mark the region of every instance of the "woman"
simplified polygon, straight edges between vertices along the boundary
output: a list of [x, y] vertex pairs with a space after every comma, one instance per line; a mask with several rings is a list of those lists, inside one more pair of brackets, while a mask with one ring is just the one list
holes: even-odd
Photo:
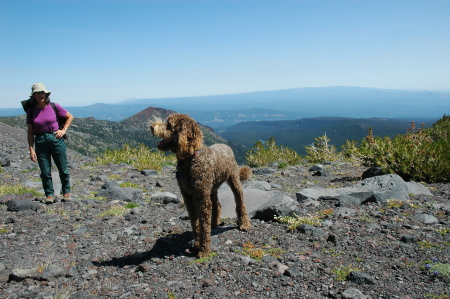
[[[27, 110], [28, 138], [30, 157], [33, 162], [38, 162], [41, 172], [41, 178], [46, 198], [44, 203], [54, 203], [55, 197], [51, 173], [52, 158], [58, 169], [62, 187], [61, 194], [63, 194], [63, 201], [70, 201], [70, 179], [67, 162], [66, 145], [63, 137], [73, 120], [73, 116], [58, 104], [54, 103], [54, 109], [51, 104], [49, 96], [51, 92], [47, 90], [43, 83], [37, 83], [32, 86], [32, 92], [30, 96], [30, 101], [33, 105]], [[58, 117], [65, 117], [65, 123], [63, 128], [59, 129], [58, 121]], [[32, 147], [35, 143], [35, 149]]]

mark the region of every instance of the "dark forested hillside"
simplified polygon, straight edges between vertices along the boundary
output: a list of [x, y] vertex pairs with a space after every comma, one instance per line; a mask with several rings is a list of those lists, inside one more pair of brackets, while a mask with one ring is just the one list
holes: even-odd
[[[374, 118], [364, 119], [324, 117], [322, 118], [307, 118], [296, 120], [274, 121], [263, 121], [243, 122], [218, 132], [209, 127], [200, 125], [204, 134], [205, 143], [209, 145], [216, 143], [226, 143], [232, 147], [239, 163], [245, 163], [245, 153], [259, 140], [267, 140], [274, 136], [277, 143], [287, 146], [302, 155], [305, 155], [305, 146], [309, 145], [314, 142], [314, 139], [325, 134], [330, 138], [333, 145], [339, 147], [347, 140], [361, 141], [366, 135], [369, 128], [372, 127], [375, 136], [394, 136], [398, 134], [403, 134], [411, 127], [410, 120], [386, 119]], [[148, 129], [148, 123], [156, 117], [164, 119], [174, 111], [153, 107], [149, 107], [122, 121], [117, 122], [95, 119], [91, 117], [85, 118], [75, 118], [71, 127], [68, 132], [69, 140], [69, 148], [88, 156], [95, 156], [101, 153], [106, 149], [120, 149], [126, 144], [133, 146], [143, 144], [154, 148], [159, 140], [152, 135]], [[0, 117], [0, 121], [10, 125], [25, 128], [25, 115], [20, 116]], [[412, 119], [418, 128], [423, 121], [427, 127], [432, 125], [437, 120]]]
[[[372, 127], [375, 136], [394, 136], [400, 134], [404, 134], [411, 126], [410, 120], [387, 119], [374, 118], [364, 119], [324, 117], [322, 118], [308, 118], [296, 120], [276, 121], [243, 122], [218, 132], [223, 138], [243, 145], [247, 148], [251, 148], [254, 145], [256, 140], [267, 140], [274, 136], [277, 143], [287, 146], [302, 155], [305, 155], [305, 146], [309, 145], [314, 142], [314, 139], [325, 134], [330, 138], [332, 144], [339, 148], [346, 140], [354, 140], [359, 142], [367, 135], [368, 129]], [[419, 128], [424, 121], [426, 127], [431, 126], [436, 120], [413, 119]]]

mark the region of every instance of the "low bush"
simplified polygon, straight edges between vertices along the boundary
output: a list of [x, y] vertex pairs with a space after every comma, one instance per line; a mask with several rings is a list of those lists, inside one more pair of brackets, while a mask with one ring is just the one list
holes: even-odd
[[337, 161], [342, 159], [342, 156], [338, 152], [335, 146], [330, 143], [330, 140], [325, 133], [323, 136], [315, 138], [315, 142], [309, 146], [305, 146], [307, 154], [305, 158], [308, 161], [312, 163], [322, 163], [326, 161]]
[[152, 169], [157, 170], [161, 170], [163, 166], [170, 165], [175, 165], [176, 161], [175, 155], [171, 154], [168, 155], [160, 151], [152, 149], [142, 144], [137, 147], [132, 147], [126, 144], [123, 149], [117, 150], [106, 150], [102, 156], [97, 157], [96, 164], [110, 164], [108, 163], [118, 164], [122, 163], [129, 164], [139, 170]]
[[348, 147], [346, 150], [345, 155], [354, 157], [363, 161], [365, 165], [381, 167], [385, 173], [394, 173], [400, 175], [403, 179], [408, 180], [431, 182], [441, 182], [450, 181], [450, 116], [445, 116], [428, 129], [420, 128], [416, 129], [415, 125], [412, 121], [411, 127], [405, 135], [398, 135], [393, 138], [387, 137], [374, 137], [371, 129], [369, 129], [368, 136], [362, 141], [360, 146]]
[[277, 147], [274, 137], [264, 142], [259, 141], [253, 146], [251, 150], [246, 153], [246, 162], [252, 167], [262, 167], [271, 165], [277, 163], [282, 167], [286, 167], [286, 165], [297, 165], [301, 160], [301, 156], [296, 153], [295, 151], [281, 145]]
[[23, 186], [17, 185], [0, 185], [0, 196], [3, 195], [11, 195], [11, 194], [15, 195], [19, 195], [27, 193], [31, 193], [32, 195], [36, 197], [43, 196], [43, 194], [35, 189]]

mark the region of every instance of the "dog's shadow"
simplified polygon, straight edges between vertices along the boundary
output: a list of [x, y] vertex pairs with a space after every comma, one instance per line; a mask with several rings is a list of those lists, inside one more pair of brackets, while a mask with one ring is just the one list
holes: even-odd
[[[100, 262], [96, 261], [92, 261], [92, 264], [99, 267], [104, 266], [122, 267], [129, 266], [136, 266], [141, 264], [148, 260], [155, 259], [155, 258], [162, 259], [168, 257], [186, 256], [195, 258], [196, 254], [192, 247], [193, 243], [193, 235], [191, 231], [178, 234], [170, 234], [164, 237], [159, 238], [151, 250], [146, 252], [136, 253], [119, 257], [113, 257], [112, 259]], [[238, 229], [237, 227], [229, 226], [220, 226], [213, 230], [211, 234], [212, 236], [217, 235], [229, 230]]]

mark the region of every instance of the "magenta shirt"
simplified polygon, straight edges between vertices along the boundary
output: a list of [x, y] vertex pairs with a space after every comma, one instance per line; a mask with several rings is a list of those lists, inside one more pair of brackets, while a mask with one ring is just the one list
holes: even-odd
[[[47, 104], [42, 110], [33, 105], [27, 112], [27, 124], [33, 124], [34, 130], [33, 130], [35, 134], [55, 132], [53, 131], [59, 130], [58, 125], [57, 118], [56, 114], [51, 105], [52, 104]], [[55, 107], [58, 112], [59, 116], [67, 116], [67, 111], [58, 104], [54, 103]]]

